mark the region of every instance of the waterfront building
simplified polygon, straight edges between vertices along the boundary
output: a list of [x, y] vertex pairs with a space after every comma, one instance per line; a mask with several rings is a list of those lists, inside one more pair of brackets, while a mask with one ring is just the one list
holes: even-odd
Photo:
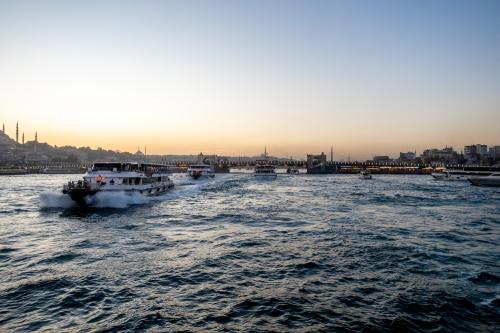
[[409, 152], [403, 153], [405, 152], [400, 152], [400, 155], [399, 160], [402, 161], [412, 161], [416, 159], [416, 152]]
[[450, 160], [456, 157], [457, 153], [454, 151], [452, 147], [446, 147], [442, 149], [440, 149], [434, 148], [425, 150], [422, 154], [422, 157], [427, 158], [433, 160], [435, 159]]
[[443, 164], [458, 163], [462, 160], [459, 154], [455, 151], [454, 151], [452, 147], [446, 147], [442, 149], [433, 148], [424, 150], [421, 156], [422, 160], [426, 163], [439, 163]]
[[135, 154], [136, 157], [143, 157], [144, 155], [144, 154], [140, 149], [140, 148], [139, 146]]
[[482, 156], [486, 155], [488, 153], [488, 149], [487, 145], [479, 144], [474, 144], [472, 145], [464, 146], [464, 157], [467, 159], [472, 159], [476, 157], [477, 155]]
[[307, 154], [307, 173], [310, 174], [327, 174], [336, 172], [337, 170], [336, 166], [329, 164], [328, 164], [326, 155], [323, 151], [320, 155], [315, 155]]
[[373, 162], [380, 163], [388, 163], [392, 162], [392, 160], [389, 156], [385, 155], [378, 155], [373, 157]]
[[495, 161], [500, 160], [500, 146], [494, 146], [489, 148], [489, 154], [492, 160]]

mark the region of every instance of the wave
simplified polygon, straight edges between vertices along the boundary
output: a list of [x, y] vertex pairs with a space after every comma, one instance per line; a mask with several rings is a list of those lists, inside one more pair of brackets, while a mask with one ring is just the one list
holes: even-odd
[[[173, 189], [162, 195], [148, 197], [136, 192], [129, 193], [124, 191], [100, 192], [92, 196], [86, 197], [86, 203], [89, 207], [96, 208], [115, 208], [119, 209], [137, 205], [149, 204], [149, 203], [176, 199], [180, 197], [184, 197], [197, 195], [206, 185], [205, 183], [193, 184], [188, 183], [184, 185], [177, 186]], [[78, 206], [68, 195], [60, 193], [46, 192], [40, 193], [40, 205], [41, 209], [60, 208], [67, 209], [74, 208]]]
[[138, 205], [145, 204], [150, 202], [149, 198], [137, 192], [129, 193], [122, 191], [118, 191], [114, 192], [99, 192], [92, 196], [86, 198], [86, 201], [89, 206], [97, 208], [126, 208], [133, 205]]
[[40, 208], [63, 208], [68, 209], [76, 206], [76, 204], [68, 195], [60, 193], [46, 192], [40, 193]]

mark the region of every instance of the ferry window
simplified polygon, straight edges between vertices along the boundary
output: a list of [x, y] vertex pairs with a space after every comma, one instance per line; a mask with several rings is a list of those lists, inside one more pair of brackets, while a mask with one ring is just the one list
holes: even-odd
[[129, 183], [128, 182], [128, 179], [127, 178], [123, 178], [123, 179], [122, 183], [125, 184]]
[[161, 182], [161, 177], [158, 177], [157, 181], [160, 182]]
[[140, 184], [140, 178], [135, 178], [135, 184], [138, 185]]
[[114, 179], [111, 179], [110, 183], [112, 186], [115, 182]]

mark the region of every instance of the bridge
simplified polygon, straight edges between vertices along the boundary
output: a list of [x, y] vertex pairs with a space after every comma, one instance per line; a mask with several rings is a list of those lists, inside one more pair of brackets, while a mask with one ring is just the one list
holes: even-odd
[[[457, 164], [443, 164], [439, 163], [433, 164], [402, 163], [394, 162], [385, 163], [369, 162], [355, 162], [331, 161], [312, 165], [306, 161], [302, 160], [277, 160], [272, 162], [276, 167], [285, 169], [289, 167], [295, 167], [303, 169], [311, 169], [321, 167], [325, 169], [334, 171], [324, 173], [353, 173], [358, 172], [362, 169], [367, 169], [374, 173], [429, 173], [438, 168], [478, 170], [485, 170], [500, 171], [500, 168], [496, 167], [468, 166]], [[26, 169], [27, 173], [60, 173], [83, 172], [92, 166], [92, 162], [84, 162], [80, 163], [68, 162], [42, 162], [40, 163], [22, 163], [6, 165], [0, 165], [0, 168], [6, 169], [11, 168], [21, 168]], [[223, 172], [229, 172], [229, 169], [252, 169], [255, 165], [255, 160], [250, 160], [245, 162], [235, 161], [219, 160], [219, 164], [215, 164], [216, 171]], [[159, 159], [159, 160], [148, 159], [147, 163], [159, 163], [172, 166], [172, 172], [185, 172], [188, 166], [194, 162], [190, 161], [172, 161]]]

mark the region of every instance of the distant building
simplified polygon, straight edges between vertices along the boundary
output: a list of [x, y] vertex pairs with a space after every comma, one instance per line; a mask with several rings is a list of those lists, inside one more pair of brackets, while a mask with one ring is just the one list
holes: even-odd
[[491, 158], [493, 161], [500, 160], [500, 146], [494, 146], [489, 149], [489, 154]]
[[404, 161], [412, 161], [416, 159], [416, 152], [409, 152], [403, 153], [405, 152], [400, 152], [400, 155], [399, 160]]
[[442, 149], [438, 149], [434, 148], [425, 150], [422, 154], [422, 158], [427, 161], [430, 162], [436, 161], [445, 162], [449, 162], [456, 161], [458, 158], [458, 154], [454, 151], [452, 147], [446, 147]]
[[307, 165], [313, 166], [314, 165], [320, 165], [318, 164], [326, 165], [327, 161], [326, 155], [323, 151], [320, 155], [312, 155], [308, 154], [307, 157]]
[[392, 162], [392, 160], [389, 156], [383, 155], [378, 155], [380, 156], [375, 156], [373, 157], [373, 161], [379, 163], [387, 163]]
[[488, 149], [487, 145], [477, 144], [473, 144], [475, 145], [464, 146], [464, 157], [467, 159], [472, 159], [477, 157], [478, 156], [480, 157], [488, 154]]
[[144, 154], [139, 148], [138, 146], [138, 149], [135, 154], [135, 156], [142, 157], [140, 156], [144, 156]]
[[337, 171], [337, 167], [333, 165], [328, 164], [327, 159], [327, 157], [323, 151], [320, 155], [312, 155], [308, 154], [307, 157], [307, 173], [310, 174], [328, 174], [333, 173]]
[[48, 156], [39, 152], [35, 151], [31, 152], [26, 152], [25, 155], [24, 159], [26, 163], [34, 163], [45, 162], [50, 160]]

